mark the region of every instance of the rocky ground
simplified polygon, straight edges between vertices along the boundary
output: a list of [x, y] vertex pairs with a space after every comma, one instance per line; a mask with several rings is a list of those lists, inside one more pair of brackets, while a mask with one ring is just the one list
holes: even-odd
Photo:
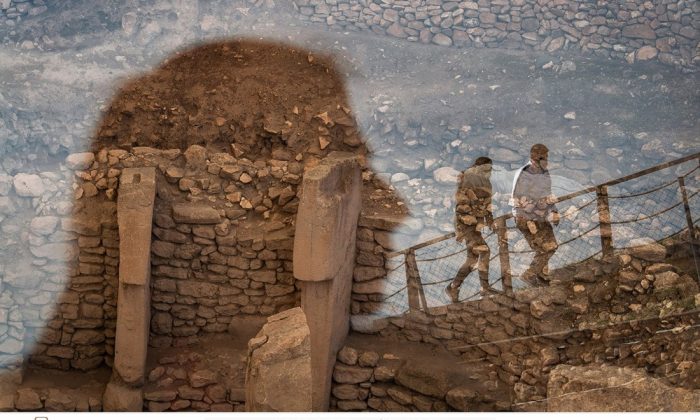
[[[158, 2], [59, 2], [34, 6], [36, 10], [1, 27], [0, 72], [0, 166], [9, 176], [33, 167], [51, 167], [70, 151], [89, 149], [102, 116], [115, 95], [131, 79], [153, 68], [175, 53], [200, 42], [231, 37], [258, 37], [290, 43], [332, 56], [346, 77], [345, 86], [351, 105], [371, 153], [368, 163], [371, 170], [398, 190], [400, 203], [386, 193], [368, 191], [369, 212], [410, 212], [422, 219], [428, 236], [451, 230], [452, 200], [456, 171], [466, 168], [477, 156], [488, 155], [496, 162], [493, 180], [497, 194], [508, 192], [513, 169], [521, 165], [531, 144], [541, 141], [550, 147], [556, 193], [615, 178], [698, 150], [698, 74], [684, 74], [655, 62], [634, 64], [558, 53], [467, 49], [457, 50], [364, 34], [330, 32], [321, 26], [297, 20], [283, 8], [269, 9], [242, 1], [195, 3], [176, 1]], [[288, 83], [309, 83], [290, 74]], [[205, 72], [192, 77], [207, 78]]]

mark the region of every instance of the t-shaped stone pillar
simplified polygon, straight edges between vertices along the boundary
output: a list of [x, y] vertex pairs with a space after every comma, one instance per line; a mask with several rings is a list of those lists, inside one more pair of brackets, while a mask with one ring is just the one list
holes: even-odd
[[150, 320], [150, 256], [153, 209], [155, 194], [155, 168], [125, 168], [121, 174], [118, 196], [118, 216], [120, 249], [118, 302], [113, 377], [105, 392], [104, 405], [106, 411], [141, 411], [142, 407], [141, 388], [144, 383]]
[[355, 255], [355, 237], [361, 202], [361, 175], [359, 165], [354, 154], [333, 152], [315, 168], [304, 174], [301, 199], [297, 215], [293, 257], [294, 277], [301, 282], [301, 304], [308, 323], [311, 345], [312, 411], [328, 411], [332, 372], [337, 353], [346, 338], [349, 328], [350, 301]]

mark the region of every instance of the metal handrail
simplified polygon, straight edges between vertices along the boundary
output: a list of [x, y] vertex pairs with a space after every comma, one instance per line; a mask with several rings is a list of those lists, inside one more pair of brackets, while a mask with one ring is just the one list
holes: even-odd
[[[559, 203], [590, 193], [595, 193], [602, 188], [615, 185], [647, 175], [694, 159], [700, 159], [700, 151], [693, 154], [645, 169], [623, 177], [619, 178], [600, 184], [582, 189], [578, 191], [557, 197], [554, 203]], [[390, 252], [385, 254], [388, 258], [397, 256], [429, 246], [455, 236], [455, 232], [452, 232], [402, 250]], [[499, 219], [504, 221], [513, 217], [512, 213], [507, 213], [494, 219], [494, 222]], [[682, 176], [684, 177], [695, 171], [699, 166]], [[583, 207], [587, 206], [590, 202]]]
[[[685, 174], [670, 182], [641, 193], [634, 193], [628, 197], [634, 197], [652, 193], [673, 184], [678, 181], [684, 199], [677, 204], [647, 217], [616, 222], [610, 221], [608, 198], [625, 198], [629, 196], [608, 196], [606, 187], [626, 182], [685, 162], [695, 159], [700, 159], [700, 152], [681, 158], [677, 159], [613, 180], [555, 198], [555, 204], [586, 194], [595, 192], [597, 197], [576, 209], [580, 210], [597, 201], [599, 218], [599, 222], [585, 232], [569, 239], [559, 245], [565, 245], [582, 237], [597, 229], [601, 230], [601, 250], [586, 259], [590, 258], [601, 253], [604, 255], [612, 253], [612, 235], [611, 226], [615, 224], [639, 222], [666, 212], [681, 205], [685, 204], [688, 221], [690, 230], [698, 219], [693, 220], [689, 213], [688, 200], [698, 194], [698, 191], [688, 196], [685, 193], [684, 179], [698, 169], [700, 164]], [[456, 236], [454, 231], [402, 250], [385, 253], [387, 258], [404, 255], [405, 259], [394, 271], [402, 266], [406, 266], [407, 284], [382, 300], [386, 301], [409, 287], [409, 282], [412, 289], [417, 289], [418, 296], [409, 297], [409, 301], [425, 305], [425, 297], [419, 276], [417, 263], [442, 259], [462, 253], [467, 249], [461, 250], [439, 258], [432, 258], [421, 260], [416, 259], [415, 251], [446, 240]], [[494, 219], [494, 225], [503, 230], [508, 230], [506, 221], [514, 216], [509, 213]], [[508, 250], [507, 239], [505, 239], [505, 257], [502, 250], [489, 259], [506, 258], [501, 262], [509, 265], [508, 254], [513, 252]], [[512, 288], [510, 274], [506, 273], [494, 282], [503, 281], [505, 288]], [[501, 247], [504, 233], [499, 231], [499, 249]], [[444, 280], [430, 283], [434, 285], [448, 280]], [[493, 230], [487, 237], [491, 236], [497, 231]], [[422, 302], [414, 302], [417, 298]]]

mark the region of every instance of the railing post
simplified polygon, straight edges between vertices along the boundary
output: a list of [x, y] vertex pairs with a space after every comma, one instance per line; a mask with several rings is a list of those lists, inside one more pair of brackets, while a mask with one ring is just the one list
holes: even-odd
[[611, 256], [613, 252], [611, 219], [609, 207], [607, 185], [601, 185], [596, 187], [597, 201], [597, 208], [599, 220], [599, 225], [602, 253], [603, 257]]
[[696, 237], [695, 230], [690, 209], [686, 190], [685, 185], [685, 181], [682, 175], [678, 180], [683, 202], [686, 218], [687, 223], [689, 231], [689, 239], [691, 251], [692, 253], [696, 271], [696, 276], [698, 276], [698, 280], [700, 283], [700, 267], [698, 263], [698, 257], [696, 254], [696, 246], [695, 241]]
[[415, 255], [415, 251], [412, 247], [405, 256], [406, 274], [406, 278], [408, 295], [409, 311], [419, 311], [421, 308], [421, 301], [420, 297], [421, 281]]
[[509, 245], [507, 231], [506, 219], [504, 217], [500, 217], [495, 220], [495, 228], [498, 240], [499, 255], [499, 259], [504, 292], [509, 295], [512, 295], [512, 275], [509, 257]]
[[687, 194], [685, 186], [685, 181], [683, 176], [679, 176], [678, 179], [679, 186], [682, 197], [686, 219], [688, 227], [691, 240], [696, 238], [695, 230], [694, 228], [693, 221], [689, 205]]

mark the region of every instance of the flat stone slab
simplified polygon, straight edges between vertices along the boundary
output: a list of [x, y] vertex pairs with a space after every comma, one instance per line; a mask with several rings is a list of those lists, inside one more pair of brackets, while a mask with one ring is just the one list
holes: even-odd
[[182, 204], [177, 204], [173, 206], [173, 217], [177, 223], [206, 224], [217, 224], [221, 222], [221, 218], [218, 211], [212, 207], [204, 204], [194, 204], [184, 203]]

